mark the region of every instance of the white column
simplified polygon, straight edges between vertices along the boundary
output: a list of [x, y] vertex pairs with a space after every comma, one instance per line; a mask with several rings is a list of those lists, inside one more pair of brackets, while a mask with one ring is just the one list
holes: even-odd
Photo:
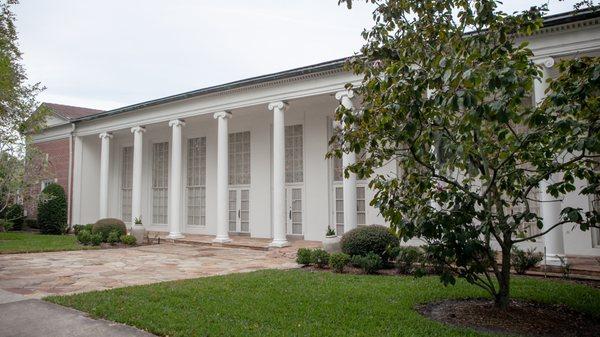
[[289, 246], [286, 235], [286, 211], [285, 188], [285, 122], [284, 116], [287, 104], [280, 101], [268, 104], [268, 109], [273, 111], [273, 189], [272, 193], [273, 207], [272, 211], [273, 227], [273, 240], [269, 245], [273, 247], [280, 247]]
[[231, 116], [231, 113], [225, 111], [214, 113], [214, 118], [218, 120], [217, 169], [217, 234], [213, 242], [220, 243], [230, 242], [231, 240], [228, 234], [228, 205], [229, 201], [228, 192], [228, 134], [228, 120]]
[[169, 190], [169, 208], [168, 212], [169, 216], [169, 224], [170, 232], [167, 238], [174, 239], [184, 238], [181, 232], [182, 223], [181, 220], [181, 210], [182, 178], [182, 127], [186, 124], [181, 120], [177, 119], [169, 122], [169, 125], [172, 129], [171, 156], [171, 176]]
[[[543, 222], [543, 226], [542, 230], [544, 231], [551, 227], [555, 224], [560, 221], [560, 214], [562, 207], [562, 200], [555, 198], [546, 192], [547, 186], [559, 181], [561, 175], [555, 174], [547, 180], [540, 182], [540, 206]], [[562, 225], [554, 228], [543, 237], [546, 250], [546, 264], [551, 265], [561, 265], [559, 257], [564, 257], [564, 245]], [[546, 80], [550, 77], [549, 70], [553, 67], [555, 62], [553, 58], [544, 58], [535, 63], [541, 64], [543, 73], [541, 81], [534, 81], [534, 94], [536, 104], [540, 104], [546, 96], [546, 91], [548, 87]]]
[[[344, 173], [343, 184], [343, 198], [344, 220], [344, 232], [347, 232], [357, 227], [357, 215], [356, 174], [351, 172], [347, 178], [346, 178]], [[346, 109], [353, 110], [353, 103], [351, 99], [354, 97], [354, 92], [350, 90], [345, 90], [336, 93], [335, 97]], [[356, 162], [356, 154], [353, 152], [348, 153], [344, 152], [342, 155], [342, 165], [344, 170], [349, 166]]]
[[132, 215], [131, 224], [134, 224], [136, 218], [142, 219], [142, 188], [143, 146], [143, 134], [146, 128], [139, 126], [131, 128], [134, 137], [132, 179]]
[[99, 134], [99, 138], [101, 139], [101, 152], [100, 175], [100, 188], [99, 195], [100, 199], [99, 210], [99, 214], [100, 218], [108, 218], [108, 191], [109, 187], [108, 183], [109, 179], [109, 168], [110, 146], [110, 140], [113, 134], [106, 132]]

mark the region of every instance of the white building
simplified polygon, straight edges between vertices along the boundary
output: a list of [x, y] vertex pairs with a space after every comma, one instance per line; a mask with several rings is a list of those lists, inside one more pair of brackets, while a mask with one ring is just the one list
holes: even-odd
[[[297, 236], [309, 240], [322, 240], [329, 225], [339, 232], [357, 225], [385, 224], [377, 210], [368, 205], [373, 193], [366, 187], [367, 181], [356, 181], [354, 177], [341, 179], [342, 160], [325, 160], [332, 129], [332, 117], [337, 105], [355, 106], [360, 102], [343, 88], [346, 83], [360, 83], [360, 78], [342, 69], [344, 59], [201, 89], [85, 116], [68, 119], [55, 118], [41, 134], [35, 136], [35, 142], [40, 143], [70, 138], [70, 175], [71, 224], [93, 223], [100, 217], [116, 217], [128, 222], [139, 216], [148, 230], [168, 232], [173, 239], [191, 234], [215, 235], [215, 241], [227, 241], [230, 235], [246, 235], [259, 238], [272, 238], [274, 247], [285, 245], [288, 236]], [[552, 76], [557, 60], [584, 54], [597, 55], [600, 50], [600, 19], [598, 13], [567, 14], [548, 17], [542, 31], [529, 38], [537, 62], [544, 65], [547, 76]], [[600, 256], [600, 238], [597, 232], [583, 232], [566, 224], [535, 244], [557, 254]], [[588, 209], [591, 201], [572, 192], [562, 203]], [[552, 217], [559, 204], [554, 203], [539, 212]], [[538, 101], [543, 95], [543, 84], [537, 82], [533, 100]], [[395, 173], [395, 164], [380, 169]], [[345, 155], [344, 161], [353, 161], [352, 155]]]

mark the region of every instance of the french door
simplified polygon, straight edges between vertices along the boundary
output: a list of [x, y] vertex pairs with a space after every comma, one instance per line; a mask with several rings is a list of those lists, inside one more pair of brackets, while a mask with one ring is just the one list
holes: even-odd
[[[344, 235], [344, 207], [343, 188], [342, 184], [336, 182], [333, 186], [334, 191], [333, 196], [333, 204], [334, 208], [333, 221], [335, 226], [336, 234], [339, 235]], [[366, 198], [365, 194], [366, 190], [366, 185], [363, 183], [358, 183], [356, 188], [357, 202], [357, 207], [356, 211], [357, 217], [357, 225], [366, 225]]]
[[302, 187], [286, 187], [286, 205], [287, 215], [286, 213], [287, 234], [294, 235], [303, 235], [303, 191]]
[[250, 207], [249, 192], [249, 188], [229, 188], [229, 232], [248, 233], [250, 232], [249, 225], [249, 213]]

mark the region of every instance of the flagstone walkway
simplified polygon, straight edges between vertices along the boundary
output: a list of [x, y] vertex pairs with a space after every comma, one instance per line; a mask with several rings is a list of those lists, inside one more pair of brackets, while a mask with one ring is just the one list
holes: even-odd
[[160, 244], [156, 245], [114, 249], [0, 255], [0, 290], [22, 295], [26, 298], [40, 298], [50, 295], [66, 294], [175, 280], [242, 272], [248, 272], [263, 269], [278, 269], [293, 268], [297, 266], [293, 259], [293, 253], [285, 251], [267, 251], [179, 244]]

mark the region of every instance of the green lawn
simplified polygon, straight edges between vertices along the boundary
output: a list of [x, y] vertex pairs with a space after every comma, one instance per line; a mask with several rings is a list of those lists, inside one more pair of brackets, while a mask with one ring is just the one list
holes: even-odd
[[0, 232], [0, 254], [5, 253], [26, 253], [37, 252], [58, 251], [73, 250], [90, 249], [93, 247], [88, 247], [78, 244], [76, 237], [72, 235], [45, 235], [23, 232]]
[[[482, 297], [484, 293], [477, 288], [460, 281], [456, 286], [444, 287], [436, 276], [423, 278], [346, 275], [298, 270], [280, 271], [269, 270], [256, 272], [169, 282], [73, 295], [45, 298], [49, 301], [88, 312], [93, 316], [132, 325], [161, 336], [476, 336], [485, 335], [470, 330], [453, 328], [426, 319], [413, 310], [415, 304], [448, 298]], [[600, 290], [584, 286], [526, 278], [515, 277], [512, 290], [515, 297], [551, 303], [563, 303], [600, 318]]]

